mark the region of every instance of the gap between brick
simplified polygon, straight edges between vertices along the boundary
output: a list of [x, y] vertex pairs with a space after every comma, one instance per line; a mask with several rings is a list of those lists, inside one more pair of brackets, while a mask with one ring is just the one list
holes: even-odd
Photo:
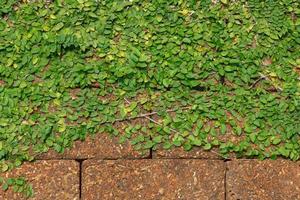
[[83, 161], [87, 160], [85, 159], [75, 159], [75, 162], [76, 160], [79, 164], [79, 199], [81, 200], [82, 198], [82, 167]]
[[225, 166], [224, 181], [224, 199], [227, 200], [227, 175], [228, 169], [227, 162], [229, 162], [233, 160], [231, 159], [225, 159], [224, 162]]

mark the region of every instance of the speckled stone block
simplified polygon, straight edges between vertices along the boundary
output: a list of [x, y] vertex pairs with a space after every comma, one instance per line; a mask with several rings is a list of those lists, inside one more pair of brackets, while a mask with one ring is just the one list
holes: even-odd
[[226, 177], [226, 192], [228, 200], [299, 200], [300, 198], [300, 162], [294, 162], [286, 160], [274, 160], [276, 161], [268, 160], [264, 161], [250, 160], [238, 160], [236, 161], [231, 161], [227, 163], [228, 171]]
[[89, 160], [83, 162], [82, 187], [82, 194], [83, 200], [93, 200], [97, 199], [114, 200], [135, 200], [139, 199], [148, 200], [171, 200], [175, 199], [196, 200], [222, 200], [225, 196], [224, 180], [225, 176], [225, 165], [223, 161], [209, 160], [197, 160], [177, 159], [171, 160], [165, 159], [161, 160], [155, 159], [150, 160], [125, 160], [105, 161]]
[[[56, 199], [61, 200], [79, 200], [79, 163], [75, 161], [49, 160], [47, 161], [38, 161], [31, 163], [25, 163], [20, 167], [6, 173], [2, 173], [1, 176], [8, 177], [12, 178], [13, 177], [23, 176], [32, 184], [35, 196], [30, 199], [37, 200], [52, 200]], [[14, 193], [11, 187], [10, 189], [4, 192], [0, 189], [0, 200], [21, 200], [26, 198], [19, 193]]]
[[189, 151], [185, 151], [182, 147], [178, 147], [170, 149], [171, 150], [166, 150], [161, 147], [158, 147], [158, 149], [154, 151], [153, 152], [153, 158], [187, 158], [206, 159], [222, 159], [222, 158], [217, 152], [217, 150], [207, 151], [202, 148], [199, 148], [195, 147], [191, 150]]
[[87, 137], [85, 141], [75, 141], [72, 148], [68, 149], [67, 148], [63, 154], [58, 153], [53, 150], [41, 155], [37, 156], [37, 159], [88, 159], [92, 158], [99, 159], [107, 159], [130, 158], [141, 158], [149, 156], [149, 151], [143, 154], [133, 149], [133, 147], [127, 142], [123, 144], [119, 144], [118, 138], [109, 136], [108, 134], [97, 134], [94, 139]]

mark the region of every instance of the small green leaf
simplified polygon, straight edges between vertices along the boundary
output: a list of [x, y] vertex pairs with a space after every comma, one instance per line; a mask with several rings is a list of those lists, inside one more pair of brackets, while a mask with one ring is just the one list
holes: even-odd
[[224, 69], [226, 72], [231, 72], [235, 70], [236, 69], [232, 66], [225, 66]]
[[52, 28], [53, 31], [57, 31], [61, 29], [64, 25], [64, 24], [65, 23], [61, 22], [57, 24]]
[[67, 125], [63, 124], [59, 126], [58, 131], [59, 132], [61, 133], [65, 131], [66, 130], [66, 126]]
[[8, 164], [4, 163], [2, 163], [2, 172], [6, 172], [9, 168]]
[[276, 145], [280, 143], [281, 141], [281, 139], [279, 138], [275, 138], [272, 142], [272, 144]]
[[251, 133], [249, 136], [252, 143], [255, 143], [256, 139], [256, 135], [258, 134], [254, 133]]
[[201, 146], [202, 143], [200, 139], [194, 139], [193, 141], [192, 139], [192, 144], [196, 146]]
[[128, 111], [123, 104], [122, 106], [121, 104], [120, 108], [120, 112], [121, 118], [125, 118], [128, 112]]
[[171, 133], [171, 129], [168, 127], [166, 126], [163, 128], [164, 132], [165, 132], [169, 134]]
[[2, 186], [2, 190], [5, 191], [8, 189], [9, 185], [7, 183], [3, 183]]
[[137, 106], [138, 105], [137, 102], [131, 102], [131, 103], [128, 109], [127, 108], [128, 112], [129, 112], [133, 111]]
[[163, 145], [163, 149], [170, 149], [172, 146], [173, 145], [169, 142], [165, 142]]
[[221, 134], [225, 134], [226, 132], [226, 125], [225, 124], [221, 124]]
[[209, 143], [206, 143], [203, 147], [204, 150], [210, 150], [212, 147], [213, 146]]
[[162, 136], [157, 136], [153, 138], [153, 141], [156, 143], [161, 143], [162, 141]]
[[156, 18], [157, 21], [160, 22], [162, 21], [163, 17], [162, 15], [157, 15]]
[[236, 129], [237, 135], [241, 135], [242, 133], [242, 128], [239, 126], [237, 126]]
[[154, 145], [154, 143], [153, 142], [149, 140], [150, 141], [147, 141], [144, 145], [145, 150], [146, 149], [149, 149], [153, 147]]
[[187, 151], [191, 150], [192, 149], [192, 145], [188, 142], [186, 143], [184, 143], [183, 146], [184, 150]]
[[0, 118], [0, 126], [7, 126], [8, 124], [8, 120], [6, 119]]
[[187, 44], [191, 43], [191, 40], [188, 38], [184, 38], [183, 41], [185, 43], [189, 43]]

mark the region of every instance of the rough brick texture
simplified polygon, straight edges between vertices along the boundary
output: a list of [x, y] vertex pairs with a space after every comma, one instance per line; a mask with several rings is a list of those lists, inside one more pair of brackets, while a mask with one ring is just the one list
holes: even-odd
[[185, 151], [182, 147], [178, 147], [168, 150], [162, 149], [164, 148], [159, 147], [157, 150], [153, 151], [153, 157], [156, 158], [187, 158], [206, 159], [222, 159], [222, 158], [216, 151], [212, 152], [213, 151], [207, 151], [202, 148], [199, 148], [195, 147], [190, 151]]
[[83, 169], [82, 196], [84, 200], [105, 199], [123, 200], [126, 199], [142, 199], [146, 200], [159, 199], [163, 200], [182, 199], [199, 199], [203, 200], [208, 199], [214, 200], [224, 198], [224, 181], [225, 169], [224, 162], [220, 161], [202, 160], [166, 160], [168, 159], [160, 160], [155, 159], [151, 160], [129, 160], [107, 161], [95, 161], [91, 160], [83, 162]]
[[[11, 171], [0, 175], [2, 176], [7, 177], [13, 178], [12, 177], [24, 176], [32, 184], [34, 191], [35, 196], [31, 199], [38, 200], [52, 200], [56, 199], [67, 200], [79, 200], [79, 163], [75, 161], [49, 160], [47, 161], [38, 161], [31, 163], [26, 163], [19, 168], [14, 169]], [[15, 193], [11, 188], [5, 192], [0, 189], [0, 200], [19, 200], [26, 199], [19, 193]]]
[[300, 199], [300, 162], [294, 162], [286, 160], [278, 160], [274, 161], [270, 160], [263, 161], [251, 160], [235, 160], [227, 163], [228, 170], [226, 178], [226, 192], [228, 200], [252, 200], [256, 199], [263, 200], [296, 200]]

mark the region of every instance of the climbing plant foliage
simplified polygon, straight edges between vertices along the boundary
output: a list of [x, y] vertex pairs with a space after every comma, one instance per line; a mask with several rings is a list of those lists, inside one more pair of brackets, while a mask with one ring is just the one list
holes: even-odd
[[[223, 0], [219, 1], [203, 0], [77, 0], [33, 1], [1, 0], [0, 5], [0, 164], [3, 172], [20, 165], [25, 161], [32, 160], [34, 156], [52, 149], [61, 153], [76, 140], [82, 140], [88, 135], [99, 133], [120, 137], [120, 142], [129, 141], [136, 149], [142, 152], [149, 149], [182, 147], [187, 151], [195, 147], [211, 150], [226, 158], [229, 153], [235, 153], [237, 157], [260, 158], [275, 158], [279, 156], [295, 160], [299, 159], [300, 151], [300, 2], [296, 0], [245, 0], [237, 1]], [[16, 190], [30, 192], [22, 179], [18, 179], [19, 186]], [[4, 190], [9, 185], [6, 180], [2, 180]], [[11, 186], [15, 180], [9, 182]]]

